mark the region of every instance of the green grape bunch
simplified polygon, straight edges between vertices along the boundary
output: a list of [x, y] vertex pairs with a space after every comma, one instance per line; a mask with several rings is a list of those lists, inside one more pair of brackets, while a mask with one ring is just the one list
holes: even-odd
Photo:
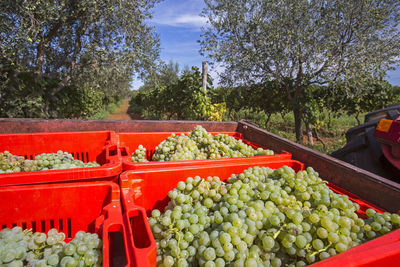
[[83, 231], [77, 232], [73, 240], [68, 243], [65, 242], [65, 234], [54, 228], [49, 230], [47, 234], [38, 232], [33, 233], [31, 230], [24, 230], [17, 226], [11, 229], [5, 228], [0, 231], [0, 266], [15, 267], [20, 267], [24, 266], [33, 267], [41, 267], [58, 266], [62, 267], [79, 266], [102, 266], [102, 249], [103, 245], [97, 234], [87, 233]]
[[365, 222], [364, 229], [366, 232], [366, 237], [369, 239], [373, 239], [377, 237], [381, 236], [392, 231], [397, 228], [400, 223], [400, 215], [393, 213], [385, 212], [381, 214], [370, 208], [366, 210], [366, 214], [368, 218], [367, 218]]
[[143, 145], [139, 145], [138, 147], [132, 155], [131, 158], [132, 162], [148, 162], [147, 158], [146, 157], [146, 148], [143, 147]]
[[[192, 131], [186, 134], [183, 133], [179, 135], [173, 134], [169, 137], [161, 142], [156, 148], [151, 161], [169, 161], [186, 160], [209, 159], [258, 156], [267, 155], [272, 155], [275, 153], [271, 150], [259, 148], [255, 149], [251, 146], [244, 143], [240, 140], [226, 134], [218, 134], [214, 136], [206, 131], [201, 125], [196, 125]], [[139, 162], [135, 160], [141, 159], [141, 151], [146, 150], [138, 147], [139, 151], [136, 150], [132, 155], [132, 162]]]
[[387, 213], [379, 214], [371, 210], [366, 210], [369, 218], [365, 220], [358, 216], [359, 205], [351, 201], [347, 196], [334, 193], [311, 167], [297, 172], [287, 166], [275, 170], [265, 167], [252, 167], [237, 175], [233, 174], [225, 183], [217, 177], [189, 177], [184, 181], [180, 181], [175, 188], [168, 193], [170, 200], [164, 212], [154, 209], [148, 221], [157, 244], [157, 266], [274, 266], [305, 266], [336, 255], [378, 236], [400, 228], [400, 215]]
[[35, 156], [35, 160], [28, 160], [21, 156], [16, 156], [7, 151], [0, 153], [0, 173], [13, 173], [20, 172], [39, 171], [44, 170], [67, 169], [76, 168], [97, 167], [101, 165], [99, 163], [93, 162], [84, 163], [83, 161], [79, 160], [75, 160], [71, 154], [60, 150], [56, 153], [43, 153]]

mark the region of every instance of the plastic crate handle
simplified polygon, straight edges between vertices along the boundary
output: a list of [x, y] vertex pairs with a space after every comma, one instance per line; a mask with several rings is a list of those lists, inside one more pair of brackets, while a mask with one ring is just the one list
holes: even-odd
[[129, 148], [126, 146], [119, 146], [119, 150], [122, 158], [125, 159], [125, 158], [129, 159], [131, 158], [131, 154]]
[[127, 254], [129, 249], [128, 241], [125, 236], [126, 231], [121, 214], [121, 207], [119, 201], [113, 200], [111, 203], [104, 207], [102, 215], [96, 220], [96, 229], [102, 228], [103, 247], [106, 247], [106, 249], [103, 249], [103, 261], [109, 266], [113, 266], [110, 263], [111, 259], [110, 254], [111, 233], [116, 232], [120, 232], [123, 237], [125, 256], [126, 267], [131, 266], [130, 259]]
[[119, 149], [118, 150], [118, 146], [114, 145], [107, 145], [105, 146], [106, 154], [106, 162], [109, 163], [120, 163], [121, 159], [121, 153]]
[[106, 140], [106, 145], [119, 145], [119, 139], [116, 133], [117, 132], [111, 131], [109, 131], [109, 136], [107, 142]]
[[157, 247], [149, 224], [147, 220], [146, 212], [144, 208], [136, 205], [132, 201], [134, 193], [130, 188], [129, 190], [123, 190], [122, 193], [125, 199], [124, 205], [125, 211], [124, 215], [124, 220], [127, 226], [129, 235], [129, 239], [131, 240], [131, 246], [132, 252], [134, 256], [134, 260], [135, 266], [156, 266], [156, 259]]

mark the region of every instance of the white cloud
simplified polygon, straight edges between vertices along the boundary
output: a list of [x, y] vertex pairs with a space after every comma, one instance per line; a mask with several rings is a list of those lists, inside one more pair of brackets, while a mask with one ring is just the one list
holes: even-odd
[[192, 0], [181, 1], [175, 0], [176, 1], [167, 0], [157, 5], [154, 9], [153, 19], [151, 21], [152, 23], [160, 25], [179, 27], [191, 28], [199, 31], [201, 27], [205, 25], [208, 19], [199, 15], [199, 14], [204, 6], [204, 1]]
[[194, 28], [200, 30], [200, 28], [206, 24], [207, 20], [207, 19], [198, 15], [192, 14], [185, 14], [177, 16], [175, 14], [171, 14], [170, 16], [166, 15], [156, 18], [155, 18], [151, 21], [156, 24], [163, 25], [178, 27]]
[[187, 24], [195, 26], [200, 27], [206, 24], [207, 20], [207, 18], [199, 16], [200, 15], [193, 15], [187, 14], [176, 18], [176, 23], [181, 24]]

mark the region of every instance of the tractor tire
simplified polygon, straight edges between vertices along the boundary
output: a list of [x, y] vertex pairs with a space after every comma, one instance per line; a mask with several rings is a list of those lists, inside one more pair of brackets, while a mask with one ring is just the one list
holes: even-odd
[[365, 123], [350, 129], [346, 132], [346, 138], [347, 142], [344, 147], [331, 153], [331, 156], [386, 178], [399, 182], [400, 171], [391, 164], [384, 156], [381, 149], [381, 145], [374, 136], [377, 125], [382, 118], [385, 118], [393, 120], [400, 116], [400, 104], [393, 105], [386, 108], [368, 113], [365, 117]]

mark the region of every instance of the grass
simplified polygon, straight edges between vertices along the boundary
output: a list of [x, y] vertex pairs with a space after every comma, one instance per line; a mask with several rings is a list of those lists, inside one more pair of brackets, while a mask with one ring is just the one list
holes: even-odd
[[[330, 121], [328, 111], [324, 111], [320, 116], [322, 119], [317, 130], [318, 135], [322, 142], [317, 140], [314, 135], [313, 139], [314, 143], [312, 146], [308, 141], [305, 131], [304, 133], [303, 144], [313, 149], [324, 153], [329, 154], [343, 147], [346, 143], [345, 132], [351, 128], [358, 125], [357, 120], [353, 117], [343, 114], [337, 117], [331, 117]], [[288, 139], [292, 141], [296, 141], [295, 135], [294, 118], [293, 113], [281, 114], [272, 114], [270, 120], [266, 125], [267, 115], [263, 112], [253, 113], [246, 111], [242, 111], [233, 115], [234, 120], [245, 119], [254, 123], [260, 127], [280, 136]], [[303, 125], [303, 131], [306, 129]]]
[[110, 113], [114, 112], [118, 107], [122, 105], [123, 100], [121, 100], [116, 103], [112, 103], [106, 107], [100, 110], [95, 114], [90, 117], [89, 119], [92, 120], [103, 120], [109, 117]]

